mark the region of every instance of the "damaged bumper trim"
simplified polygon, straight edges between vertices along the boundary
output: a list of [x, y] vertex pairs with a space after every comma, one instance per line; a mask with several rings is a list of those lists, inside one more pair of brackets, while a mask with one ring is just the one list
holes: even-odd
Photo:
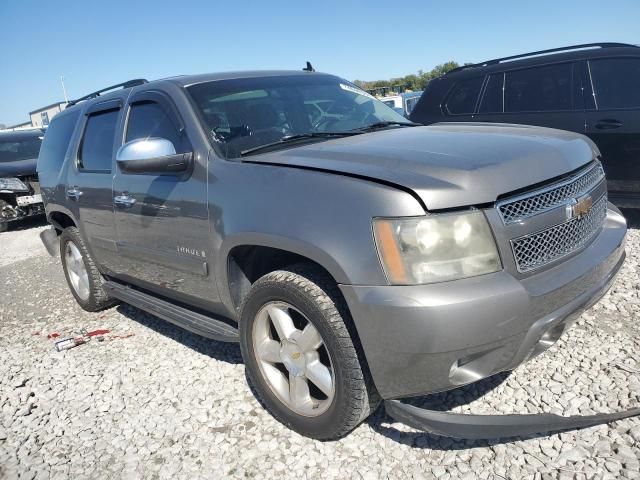
[[516, 437], [523, 437], [536, 434], [546, 433], [590, 427], [640, 415], [640, 407], [620, 412], [598, 414], [592, 415], [563, 417], [558, 415], [545, 413], [535, 414], [476, 415], [424, 409], [402, 403], [397, 400], [386, 400], [385, 405], [386, 411], [392, 418], [413, 428], [436, 435], [464, 439], [490, 439]]

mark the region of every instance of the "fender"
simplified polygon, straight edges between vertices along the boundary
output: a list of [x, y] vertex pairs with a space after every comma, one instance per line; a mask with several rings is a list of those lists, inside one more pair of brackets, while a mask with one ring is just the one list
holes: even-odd
[[248, 245], [267, 247], [282, 250], [305, 257], [317, 263], [327, 270], [338, 283], [348, 283], [348, 276], [335, 259], [327, 252], [307, 242], [282, 236], [255, 232], [237, 232], [225, 238], [220, 248], [218, 261], [215, 266], [215, 275], [219, 282], [219, 292], [223, 301], [232, 312], [233, 305], [228, 276], [228, 260], [230, 252], [236, 247]]

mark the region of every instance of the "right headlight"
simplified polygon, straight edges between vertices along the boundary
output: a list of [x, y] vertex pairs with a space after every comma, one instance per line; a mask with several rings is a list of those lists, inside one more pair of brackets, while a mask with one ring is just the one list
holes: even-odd
[[373, 227], [376, 244], [387, 278], [393, 284], [425, 284], [465, 278], [500, 271], [502, 266], [494, 239], [484, 214], [476, 210], [446, 214], [436, 214], [423, 217], [401, 218], [390, 219], [386, 218], [374, 219]]
[[9, 178], [0, 178], [0, 190], [8, 190], [18, 192], [27, 192], [29, 189], [23, 182], [17, 178], [7, 177]]

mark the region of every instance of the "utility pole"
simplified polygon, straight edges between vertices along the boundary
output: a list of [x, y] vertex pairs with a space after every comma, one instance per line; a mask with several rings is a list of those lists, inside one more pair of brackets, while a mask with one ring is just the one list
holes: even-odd
[[65, 102], [67, 103], [69, 102], [65, 86], [64, 81], [64, 79], [62, 75], [61, 74], [60, 78], [63, 91]]

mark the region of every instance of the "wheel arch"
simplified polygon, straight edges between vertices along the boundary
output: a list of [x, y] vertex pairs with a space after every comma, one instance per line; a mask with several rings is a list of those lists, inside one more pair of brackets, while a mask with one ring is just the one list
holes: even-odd
[[69, 227], [77, 227], [78, 225], [76, 221], [73, 218], [70, 213], [59, 210], [50, 211], [47, 215], [47, 219], [52, 226], [56, 229], [58, 235], [65, 229]]
[[308, 243], [284, 237], [254, 233], [250, 233], [227, 239], [223, 245], [216, 275], [220, 282], [220, 293], [230, 310], [237, 314], [243, 299], [254, 282], [266, 273], [298, 263], [310, 263], [325, 271], [336, 283], [348, 283], [347, 275], [334, 258], [328, 253]]

